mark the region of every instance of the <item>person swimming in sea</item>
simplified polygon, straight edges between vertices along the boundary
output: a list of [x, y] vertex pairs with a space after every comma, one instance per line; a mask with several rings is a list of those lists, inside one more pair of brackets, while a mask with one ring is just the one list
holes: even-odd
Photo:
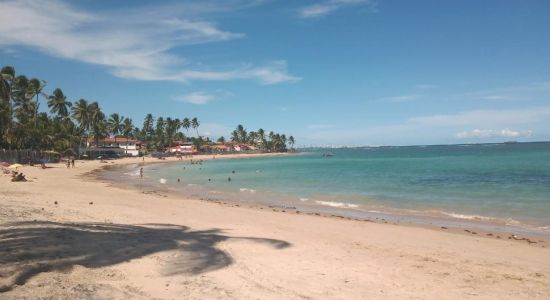
[[143, 179], [143, 172], [144, 174], [143, 168], [140, 168], [140, 178]]

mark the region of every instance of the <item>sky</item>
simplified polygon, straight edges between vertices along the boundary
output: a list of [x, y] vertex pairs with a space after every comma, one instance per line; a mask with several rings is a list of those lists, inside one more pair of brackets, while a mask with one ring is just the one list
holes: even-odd
[[250, 130], [264, 129], [294, 135], [299, 146], [415, 145], [550, 140], [550, 1], [470, 0], [457, 1], [337, 0], [283, 1], [270, 0], [168, 1], [102, 1], [88, 0], [62, 1], [0, 0], [0, 66], [12, 65], [18, 73], [47, 80], [46, 93], [60, 87], [72, 102], [82, 98], [98, 102], [106, 114], [117, 112], [141, 125], [146, 114], [173, 118], [198, 117], [201, 122], [199, 132], [212, 138], [226, 136], [240, 123]]

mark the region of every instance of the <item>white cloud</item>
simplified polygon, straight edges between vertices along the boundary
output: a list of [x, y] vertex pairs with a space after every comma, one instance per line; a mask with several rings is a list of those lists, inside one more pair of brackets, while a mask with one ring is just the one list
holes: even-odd
[[[463, 138], [474, 135], [473, 131], [467, 131], [471, 128], [482, 128], [477, 131], [480, 140], [496, 138], [498, 134], [507, 138], [522, 137], [529, 138], [533, 140], [548, 140], [550, 136], [550, 106], [517, 109], [495, 110], [477, 110], [460, 112], [455, 114], [444, 114], [410, 118], [402, 122], [391, 124], [376, 126], [348, 127], [341, 126], [337, 128], [318, 125], [310, 125], [307, 129], [297, 135], [301, 141], [307, 142], [339, 144], [388, 145], [402, 145], [440, 143], [454, 143], [458, 137]], [[483, 128], [504, 128], [500, 130], [482, 131]]]
[[230, 135], [229, 134], [233, 129], [229, 127], [222, 124], [214, 123], [210, 123], [206, 122], [208, 123], [201, 123], [199, 128], [199, 133], [201, 136], [216, 137], [225, 136], [226, 138]]
[[511, 97], [510, 96], [502, 95], [483, 95], [485, 96], [480, 96], [480, 99], [489, 100], [504, 100], [511, 99]]
[[423, 90], [429, 90], [437, 88], [437, 86], [432, 84], [419, 84], [415, 86], [416, 89]]
[[507, 138], [530, 137], [532, 134], [532, 130], [527, 130], [519, 131], [506, 128], [501, 130], [485, 129], [474, 129], [470, 131], [463, 131], [456, 134], [456, 138], [462, 139], [473, 138], [486, 138], [503, 137]]
[[333, 12], [343, 7], [353, 5], [368, 4], [371, 2], [368, 0], [330, 0], [319, 3], [311, 5], [304, 7], [300, 10], [300, 16], [303, 18], [312, 18], [324, 16]]
[[455, 98], [458, 97], [462, 98], [466, 97], [474, 99], [489, 100], [533, 100], [548, 99], [550, 92], [550, 82], [535, 82], [526, 84], [504, 88], [492, 89], [471, 92], [461, 95], [455, 95]]
[[175, 100], [179, 101], [184, 102], [201, 105], [206, 104], [211, 101], [215, 99], [215, 96], [206, 92], [200, 91], [198, 91], [174, 97]]
[[393, 103], [406, 102], [416, 100], [421, 97], [423, 96], [421, 95], [415, 94], [412, 94], [408, 95], [402, 95], [387, 97], [379, 98], [374, 101], [377, 102], [382, 102]]
[[527, 124], [540, 121], [546, 118], [550, 118], [550, 106], [539, 107], [520, 109], [488, 110], [477, 110], [461, 112], [456, 114], [446, 114], [411, 118], [407, 121], [411, 124], [430, 126], [463, 126], [483, 128], [492, 127], [496, 125], [504, 125], [499, 127], [504, 127], [512, 125]]
[[[169, 10], [161, 6], [152, 6], [147, 10], [141, 11], [134, 9], [111, 11], [104, 11], [95, 14], [77, 9], [61, 1], [48, 1], [16, 0], [0, 2], [0, 19], [3, 23], [0, 27], [0, 48], [4, 49], [19, 46], [31, 48], [53, 56], [107, 67], [113, 75], [126, 79], [186, 82], [194, 80], [218, 80], [251, 79], [257, 80], [264, 84], [274, 84], [289, 81], [296, 81], [300, 79], [287, 73], [286, 61], [277, 61], [261, 66], [246, 66], [228, 70], [214, 70], [195, 67], [188, 61], [172, 52], [172, 50], [189, 45], [224, 41], [242, 38], [243, 34], [220, 30], [216, 24], [204, 21], [198, 21], [191, 17], [184, 19], [176, 16], [174, 6]], [[206, 10], [210, 6], [204, 5]]]
[[329, 129], [334, 127], [333, 125], [329, 124], [311, 124], [306, 127], [309, 129]]
[[227, 98], [234, 96], [231, 92], [223, 90], [215, 90], [213, 91], [198, 91], [190, 92], [185, 94], [172, 96], [172, 99], [179, 102], [192, 103], [190, 104], [203, 105], [209, 103], [213, 101], [219, 100]]

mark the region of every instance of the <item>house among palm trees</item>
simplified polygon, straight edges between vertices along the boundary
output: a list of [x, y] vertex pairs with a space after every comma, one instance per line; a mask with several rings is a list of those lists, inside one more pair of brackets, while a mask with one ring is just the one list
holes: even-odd
[[121, 153], [127, 156], [139, 156], [141, 150], [143, 145], [141, 141], [134, 139], [122, 137], [116, 137], [111, 138], [99, 139], [97, 145], [93, 145], [98, 148], [119, 148], [123, 150], [117, 152]]
[[182, 154], [196, 154], [198, 151], [192, 142], [189, 142], [177, 141], [175, 142], [176, 146], [171, 147], [167, 147], [165, 148], [165, 152], [170, 153], [178, 153], [178, 152]]

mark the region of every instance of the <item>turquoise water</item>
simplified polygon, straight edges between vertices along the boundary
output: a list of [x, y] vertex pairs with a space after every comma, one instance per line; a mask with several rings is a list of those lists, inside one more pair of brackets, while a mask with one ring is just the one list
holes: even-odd
[[517, 143], [509, 144], [391, 147], [348, 149], [332, 149], [333, 157], [323, 157], [323, 150], [288, 156], [241, 159], [220, 159], [205, 161], [202, 165], [178, 164], [157, 165], [146, 168], [146, 177], [153, 181], [159, 181], [172, 188], [199, 194], [232, 196], [250, 201], [261, 201], [273, 204], [321, 206], [347, 210], [356, 215], [362, 212], [386, 212], [402, 214], [441, 216], [469, 220], [488, 221], [512, 225], [522, 224], [542, 228], [550, 226], [550, 143]]

